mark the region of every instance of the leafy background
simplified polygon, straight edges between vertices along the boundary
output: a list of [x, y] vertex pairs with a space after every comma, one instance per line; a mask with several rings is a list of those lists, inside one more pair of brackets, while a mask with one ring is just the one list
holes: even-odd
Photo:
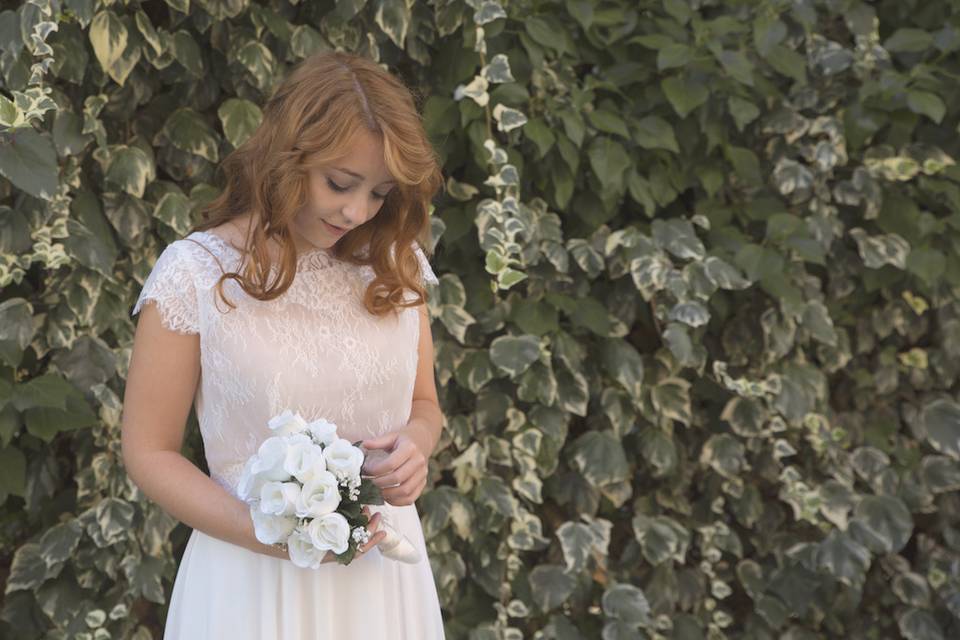
[[[4, 588], [0, 632], [20, 638], [158, 638], [187, 530], [145, 499], [125, 475], [119, 452], [120, 401], [134, 325], [128, 312], [160, 249], [186, 232], [215, 190], [216, 163], [255, 129], [270, 88], [290, 66], [318, 48], [355, 50], [377, 59], [423, 93], [422, 113], [450, 181], [435, 210], [436, 267], [443, 276], [430, 301], [445, 426], [420, 508], [449, 637], [476, 640], [535, 638], [903, 638], [925, 640], [960, 637], [960, 303], [960, 147], [960, 10], [952, 0], [776, 0], [354, 1], [153, 0], [128, 2], [34, 0], [0, 12], [0, 122], [0, 550]], [[195, 420], [185, 453], [205, 469]]]

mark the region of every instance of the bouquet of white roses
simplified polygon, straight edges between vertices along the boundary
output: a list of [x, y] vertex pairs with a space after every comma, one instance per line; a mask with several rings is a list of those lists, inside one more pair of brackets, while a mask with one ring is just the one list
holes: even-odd
[[[308, 422], [297, 413], [287, 410], [269, 420], [268, 426], [276, 434], [267, 438], [247, 461], [238, 483], [237, 494], [249, 505], [257, 539], [263, 543], [284, 546], [292, 562], [303, 568], [318, 568], [327, 551], [334, 553], [338, 562], [345, 565], [351, 562], [359, 546], [366, 543], [371, 535], [366, 526], [370, 520], [362, 511], [364, 505], [382, 505], [384, 501], [378, 487], [368, 478], [360, 478], [365, 455], [362, 449], [337, 435], [337, 425], [323, 419]], [[392, 528], [381, 512], [381, 527], [387, 536], [377, 545], [384, 556], [411, 564], [419, 561], [419, 554], [407, 538]]]

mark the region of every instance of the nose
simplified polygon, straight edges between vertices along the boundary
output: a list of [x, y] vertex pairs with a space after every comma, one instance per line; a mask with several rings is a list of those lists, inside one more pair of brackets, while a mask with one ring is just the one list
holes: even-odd
[[363, 193], [357, 193], [350, 198], [344, 205], [342, 209], [342, 214], [346, 222], [348, 228], [352, 228], [361, 224], [367, 219], [367, 203]]

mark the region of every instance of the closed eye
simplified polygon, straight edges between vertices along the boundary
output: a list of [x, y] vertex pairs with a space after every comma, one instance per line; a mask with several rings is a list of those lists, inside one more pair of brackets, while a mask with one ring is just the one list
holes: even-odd
[[[337, 184], [331, 180], [332, 179], [327, 178], [327, 183], [329, 187], [333, 190], [337, 192], [345, 192], [349, 190], [349, 187], [344, 187]], [[374, 192], [373, 195], [374, 198], [381, 200], [385, 199], [389, 194], [379, 194]]]

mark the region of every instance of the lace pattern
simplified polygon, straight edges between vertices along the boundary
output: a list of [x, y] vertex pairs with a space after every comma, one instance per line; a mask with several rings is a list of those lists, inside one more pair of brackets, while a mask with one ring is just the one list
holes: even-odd
[[[223, 269], [236, 269], [241, 254], [220, 237], [204, 230], [169, 244], [158, 258], [131, 313], [136, 314], [147, 300], [156, 300], [164, 326], [172, 330], [201, 335], [201, 377], [195, 402], [210, 475], [233, 494], [245, 461], [271, 433], [267, 425], [269, 418], [287, 409], [298, 411], [308, 420], [324, 418], [338, 424], [340, 435], [352, 441], [372, 437], [403, 427], [409, 417], [418, 356], [419, 316], [416, 308], [404, 308], [397, 316], [375, 317], [362, 305], [362, 293], [373, 273], [371, 268], [339, 261], [323, 249], [298, 255], [296, 276], [290, 288], [277, 299], [263, 302], [249, 296], [231, 279], [223, 282], [224, 293], [237, 307], [232, 310], [219, 299], [215, 285]], [[438, 283], [422, 249], [415, 247], [424, 282]]]

